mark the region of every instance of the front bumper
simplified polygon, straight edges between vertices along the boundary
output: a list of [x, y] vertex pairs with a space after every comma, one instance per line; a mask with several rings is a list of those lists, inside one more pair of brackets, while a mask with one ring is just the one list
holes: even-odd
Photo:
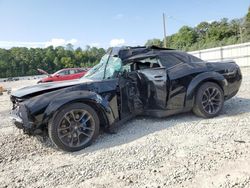
[[25, 133], [30, 135], [34, 133], [35, 127], [33, 122], [29, 120], [28, 116], [28, 112], [26, 106], [22, 104], [21, 104], [17, 106], [13, 109], [10, 114], [10, 118], [17, 128], [22, 129], [24, 132]]
[[21, 116], [21, 114], [19, 110], [19, 105], [17, 108], [11, 111], [10, 116], [11, 121], [15, 124], [17, 128], [22, 129], [23, 127], [23, 120]]

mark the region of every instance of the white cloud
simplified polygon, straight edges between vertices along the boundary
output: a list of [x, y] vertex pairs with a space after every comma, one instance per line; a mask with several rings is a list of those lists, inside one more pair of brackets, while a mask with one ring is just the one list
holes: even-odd
[[42, 42], [30, 42], [14, 41], [0, 41], [0, 48], [4, 48], [19, 47], [29, 47], [27, 48], [34, 47], [43, 47], [44, 45], [44, 43]]
[[68, 42], [72, 44], [75, 44], [79, 41], [76, 39], [72, 39], [68, 41]]
[[207, 22], [210, 24], [216, 21], [217, 20], [208, 20]]
[[120, 20], [124, 18], [124, 15], [122, 14], [118, 14], [114, 16], [115, 21], [116, 20]]
[[65, 46], [69, 43], [72, 43], [70, 44], [75, 45], [78, 41], [75, 39], [66, 40], [64, 39], [58, 38], [54, 38], [49, 41], [41, 42], [36, 42], [18, 41], [0, 41], [0, 48], [8, 48], [6, 49], [13, 47], [21, 47], [34, 48], [38, 48], [38, 47], [42, 48], [46, 47], [51, 46], [51, 45], [55, 47], [60, 46]]
[[45, 47], [52, 46], [56, 47], [59, 46], [64, 46], [70, 43], [73, 45], [74, 45], [78, 42], [77, 41], [76, 39], [67, 40], [59, 38], [54, 38], [52, 39], [50, 40], [52, 41], [45, 42]]
[[120, 46], [124, 44], [125, 44], [125, 40], [121, 38], [122, 39], [113, 39], [110, 41], [110, 45], [111, 47]]

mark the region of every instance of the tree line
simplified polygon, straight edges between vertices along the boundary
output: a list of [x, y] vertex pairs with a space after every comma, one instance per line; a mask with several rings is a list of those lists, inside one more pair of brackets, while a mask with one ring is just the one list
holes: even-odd
[[10, 49], [0, 49], [0, 78], [23, 76], [35, 75], [39, 74], [37, 70], [39, 68], [51, 73], [63, 68], [80, 67], [90, 67], [99, 62], [99, 61], [106, 51], [102, 48], [91, 47], [87, 46], [83, 51], [80, 47], [74, 50], [72, 45], [68, 44], [66, 47], [62, 47], [62, 46], [54, 48], [52, 45], [46, 48], [34, 48], [18, 47], [14, 47]]
[[[170, 48], [178, 49], [188, 51], [198, 50], [215, 47], [228, 45], [246, 42], [250, 42], [250, 7], [245, 17], [239, 19], [235, 19], [229, 20], [226, 18], [224, 18], [219, 21], [205, 22], [205, 21], [200, 23], [194, 27], [185, 26], [181, 27], [179, 31], [176, 33], [166, 37], [166, 46]], [[155, 45], [160, 47], [164, 47], [164, 39], [152, 39], [147, 41], [145, 45]]]

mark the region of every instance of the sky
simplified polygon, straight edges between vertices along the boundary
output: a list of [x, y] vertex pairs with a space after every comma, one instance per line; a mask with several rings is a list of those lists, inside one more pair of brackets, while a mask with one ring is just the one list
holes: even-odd
[[76, 47], [80, 47], [85, 48], [87, 45], [106, 48], [111, 46], [124, 45], [136, 46], [145, 44], [148, 39], [157, 38], [163, 39], [163, 28], [162, 13], [166, 13], [166, 26], [167, 36], [179, 31], [182, 26], [187, 25], [193, 27], [203, 21], [212, 21], [219, 20], [225, 17], [230, 19], [243, 17], [246, 13], [250, 4], [250, 0], [125, 0], [53, 0], [0, 0], [0, 48], [10, 48], [14, 46], [37, 47], [45, 47], [51, 45], [55, 46], [64, 45], [71, 43]]

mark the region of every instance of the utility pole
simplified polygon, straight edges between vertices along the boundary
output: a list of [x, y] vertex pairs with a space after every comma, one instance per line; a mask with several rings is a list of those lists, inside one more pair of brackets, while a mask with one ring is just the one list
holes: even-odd
[[163, 13], [163, 21], [164, 35], [164, 47], [166, 48], [167, 47], [166, 34], [166, 30], [165, 17], [165, 13]]
[[242, 27], [240, 26], [239, 25], [240, 38], [241, 43], [243, 43], [242, 31]]

